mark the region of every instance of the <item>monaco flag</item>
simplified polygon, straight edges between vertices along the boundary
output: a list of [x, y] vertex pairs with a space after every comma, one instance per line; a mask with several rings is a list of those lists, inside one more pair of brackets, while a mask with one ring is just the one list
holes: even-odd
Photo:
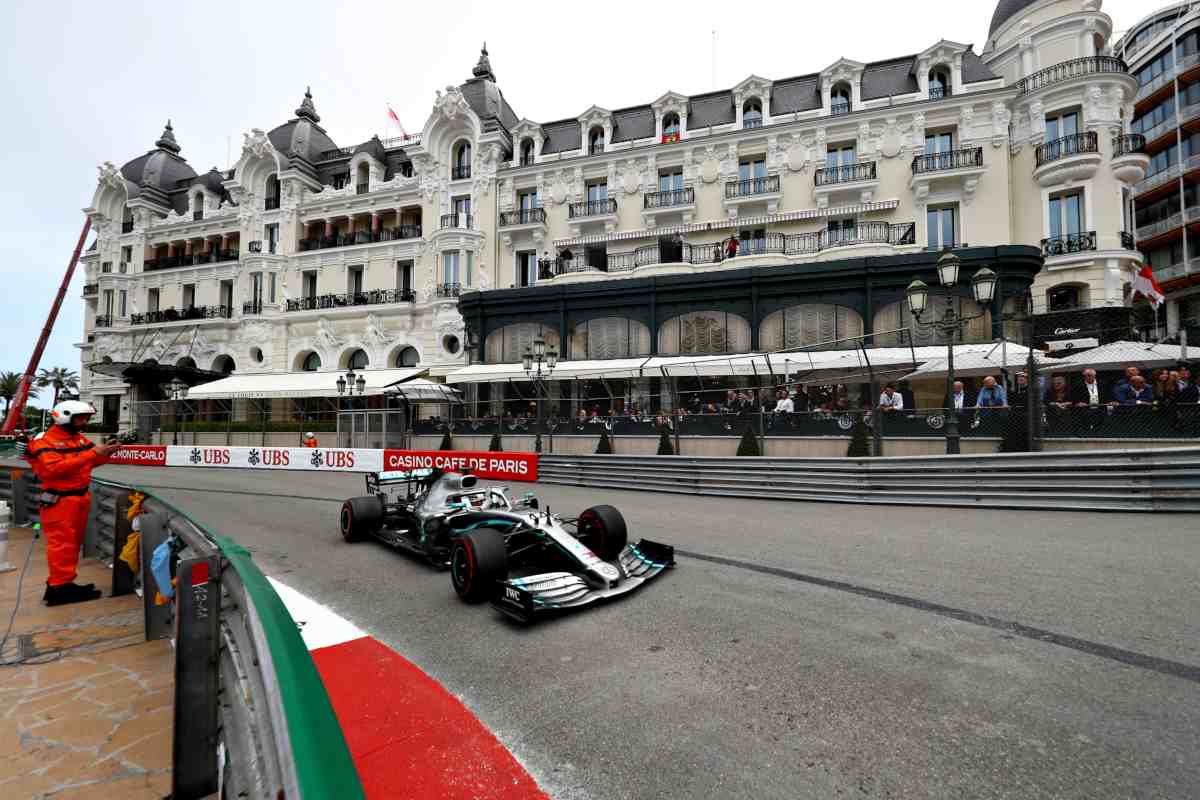
[[1144, 265], [1134, 278], [1132, 288], [1134, 294], [1141, 294], [1145, 297], [1156, 307], [1164, 301], [1165, 295], [1155, 280], [1150, 265]]
[[401, 122], [398, 116], [389, 103], [387, 106], [387, 115], [390, 123], [393, 123], [403, 137], [407, 138], [408, 135]]

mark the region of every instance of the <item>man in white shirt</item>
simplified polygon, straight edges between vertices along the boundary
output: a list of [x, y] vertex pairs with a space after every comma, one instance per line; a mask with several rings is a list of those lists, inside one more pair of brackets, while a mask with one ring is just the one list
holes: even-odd
[[793, 413], [794, 409], [794, 403], [786, 390], [780, 390], [774, 412], [778, 414], [783, 413]]
[[967, 407], [964, 385], [961, 381], [955, 381], [953, 385], [952, 404], [955, 410], [961, 412]]
[[1090, 407], [1094, 408], [1101, 405], [1100, 392], [1100, 388], [1097, 382], [1095, 369], [1084, 369], [1083, 376], [1083, 385], [1076, 391], [1074, 399], [1077, 407]]
[[888, 413], [904, 409], [903, 397], [896, 391], [894, 384], [887, 384], [884, 389], [879, 399], [879, 406], [882, 411]]

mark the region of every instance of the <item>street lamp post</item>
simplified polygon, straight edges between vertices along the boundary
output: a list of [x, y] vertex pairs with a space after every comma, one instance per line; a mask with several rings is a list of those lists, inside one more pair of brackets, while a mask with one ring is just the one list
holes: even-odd
[[[958, 281], [961, 262], [957, 255], [947, 252], [938, 260], [937, 269], [940, 283], [945, 290], [946, 306], [941, 319], [931, 318], [926, 322], [921, 319], [928, 309], [929, 298], [927, 285], [919, 279], [915, 279], [906, 290], [909, 309], [918, 325], [945, 334], [947, 342], [947, 372], [945, 397], [948, 407], [953, 405], [954, 364], [953, 360], [955, 339], [963, 326], [986, 315], [986, 312], [970, 316], [962, 316], [955, 310], [952, 290]], [[977, 271], [971, 280], [972, 291], [976, 302], [986, 309], [992, 302], [996, 284], [996, 274], [986, 266]], [[945, 425], [947, 454], [960, 454], [960, 436], [957, 410], [951, 407], [947, 409]]]
[[522, 357], [523, 369], [534, 384], [537, 395], [536, 405], [537, 417], [535, 437], [535, 452], [542, 453], [542, 447], [543, 409], [542, 398], [545, 380], [549, 378], [557, 364], [558, 354], [554, 348], [547, 349], [546, 341], [539, 337], [534, 340], [531, 348], [527, 347]]
[[[344, 376], [339, 376], [335, 384], [339, 397], [339, 434], [340, 432], [340, 413], [342, 409], [342, 397], [344, 396], [348, 399], [352, 399], [355, 393], [361, 396], [365, 394], [366, 381], [364, 377], [355, 373], [353, 366], [350, 366], [347, 372]], [[351, 433], [353, 432], [351, 425]]]
[[178, 445], [178, 436], [180, 423], [178, 411], [178, 401], [181, 399], [186, 399], [188, 392], [188, 385], [176, 376], [167, 386], [173, 405], [174, 427], [173, 434], [173, 445]]

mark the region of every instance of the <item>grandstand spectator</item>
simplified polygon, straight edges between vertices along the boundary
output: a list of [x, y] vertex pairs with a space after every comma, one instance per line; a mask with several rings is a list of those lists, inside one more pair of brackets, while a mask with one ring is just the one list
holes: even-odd
[[1044, 400], [1047, 408], [1062, 410], [1069, 408], [1071, 404], [1071, 395], [1065, 377], [1061, 375], [1055, 375], [1052, 379], [1051, 388], [1045, 393]]
[[[879, 407], [882, 412], [889, 413], [896, 411], [903, 410], [904, 406], [904, 402], [902, 396], [897, 392], [894, 384], [888, 383], [885, 387], [879, 399]], [[829, 410], [833, 410], [833, 405], [831, 404]]]
[[1162, 402], [1166, 399], [1167, 387], [1171, 383], [1170, 372], [1167, 368], [1160, 368], [1154, 372], [1153, 377], [1152, 391], [1156, 402]]
[[962, 413], [965, 409], [969, 409], [972, 405], [965, 390], [964, 385], [962, 381], [955, 381], [953, 385], [953, 389], [951, 397], [951, 407], [956, 411]]
[[1152, 406], [1154, 402], [1154, 394], [1152, 389], [1140, 374], [1135, 374], [1129, 377], [1129, 382], [1120, 384], [1115, 393], [1116, 403], [1125, 406]]
[[994, 377], [989, 375], [984, 378], [983, 382], [983, 386], [978, 395], [976, 402], [977, 407], [982, 408], [1003, 408], [1008, 406], [1007, 395], [1003, 386], [998, 385]]
[[810, 410], [810, 398], [803, 385], [797, 384], [795, 392], [793, 396], [793, 403], [796, 412], [806, 412]]
[[1183, 404], [1195, 404], [1200, 403], [1200, 387], [1192, 378], [1191, 370], [1185, 365], [1180, 367], [1180, 388], [1176, 403]]
[[794, 403], [785, 389], [780, 389], [777, 395], [777, 399], [774, 410], [774, 414], [789, 414], [794, 413]]
[[1075, 390], [1072, 395], [1072, 399], [1077, 408], [1095, 408], [1100, 406], [1104, 403], [1101, 390], [1096, 378], [1096, 373], [1094, 369], [1088, 368], [1083, 371], [1082, 382]]
[[1123, 386], [1127, 387], [1130, 383], [1133, 377], [1140, 374], [1139, 368], [1135, 366], [1130, 366], [1125, 368], [1124, 375], [1118, 382], [1114, 390], [1114, 396]]
[[1011, 397], [1007, 398], [1010, 406], [1016, 408], [1026, 406], [1028, 401], [1028, 379], [1025, 371], [1016, 373], [1013, 391]]
[[1177, 373], [1179, 377], [1178, 382], [1178, 387], [1181, 392], [1185, 390], [1191, 383], [1191, 373], [1189, 365], [1185, 363], [1179, 363]]

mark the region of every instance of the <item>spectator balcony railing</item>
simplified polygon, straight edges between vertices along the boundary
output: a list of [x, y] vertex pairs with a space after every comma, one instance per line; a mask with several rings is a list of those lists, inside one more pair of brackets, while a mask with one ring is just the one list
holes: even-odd
[[334, 309], [348, 307], [378, 305], [415, 302], [415, 294], [410, 290], [384, 290], [380, 289], [361, 292], [307, 296], [286, 302], [286, 311], [291, 312]]
[[1120, 231], [1119, 236], [1122, 249], [1130, 251], [1136, 250], [1135, 241], [1134, 237], [1131, 233], [1124, 231]]
[[121, 232], [124, 234], [133, 232], [134, 228], [134, 223], [131, 219], [130, 221], [123, 221], [122, 223]]
[[1069, 157], [1082, 154], [1099, 152], [1098, 143], [1098, 134], [1094, 131], [1074, 134], [1051, 141], [1038, 146], [1035, 151], [1035, 161], [1037, 167]]
[[546, 217], [545, 208], [531, 208], [508, 212], [501, 212], [499, 222], [500, 227], [511, 227], [520, 225], [541, 224], [546, 224]]
[[105, 328], [112, 327], [113, 317], [110, 315], [100, 315], [95, 318], [94, 327], [99, 328]]
[[774, 194], [780, 191], [780, 177], [776, 175], [751, 178], [728, 182], [725, 186], [725, 199], [732, 199], [743, 198], [766, 194]]
[[418, 238], [423, 234], [420, 224], [413, 224], [384, 229], [375, 232], [367, 231], [359, 231], [352, 234], [338, 234], [332, 237], [324, 237], [300, 240], [298, 244], [298, 250], [302, 252], [324, 249], [352, 246], [361, 244]]
[[644, 195], [644, 209], [668, 209], [674, 207], [693, 205], [695, 201], [694, 188], [688, 188], [651, 192]]
[[463, 165], [461, 166], [455, 166], [451, 168], [451, 180], [463, 180], [471, 178], [471, 165]]
[[569, 205], [569, 218], [574, 219], [617, 214], [617, 200], [610, 198], [604, 199], [574, 202]]
[[951, 96], [952, 93], [950, 87], [942, 86], [930, 86], [928, 92], [928, 99], [933, 100], [943, 99]]
[[840, 116], [849, 114], [851, 110], [851, 104], [847, 102], [837, 102], [831, 104], [830, 111], [830, 116]]
[[264, 201], [264, 210], [277, 210], [280, 206], [280, 197], [276, 196], [267, 196]]
[[827, 186], [864, 181], [877, 180], [877, 166], [875, 161], [869, 161], [837, 166], [828, 166], [817, 169], [814, 174], [814, 181], [816, 186]]
[[157, 324], [173, 322], [212, 319], [232, 319], [232, 307], [224, 305], [216, 306], [192, 306], [181, 308], [170, 308], [130, 315], [131, 325]]
[[99, 283], [88, 283], [83, 286], [83, 292], [82, 290], [83, 297], [97, 295], [99, 290]]
[[1027, 93], [1072, 79], [1089, 75], [1109, 73], [1128, 73], [1128, 66], [1120, 58], [1109, 56], [1089, 56], [1065, 61], [1041, 70], [1017, 81], [1016, 85], [1020, 94]]
[[243, 316], [248, 316], [261, 315], [263, 312], [263, 304], [261, 300], [244, 303], [242, 309]]
[[239, 261], [240, 253], [236, 250], [222, 250], [214, 249], [208, 253], [201, 253], [189, 255], [178, 255], [146, 260], [143, 265], [143, 271], [155, 271], [174, 268], [235, 261]]
[[1112, 144], [1113, 153], [1114, 157], [1136, 154], [1144, 154], [1146, 147], [1146, 137], [1141, 134], [1124, 134], [1113, 137]]
[[911, 166], [912, 174], [917, 175], [967, 168], [979, 168], [984, 166], [983, 153], [983, 147], [965, 148], [942, 152], [925, 154], [914, 157]]
[[1044, 257], [1068, 255], [1082, 252], [1093, 251], [1097, 250], [1096, 231], [1090, 231], [1066, 234], [1041, 240], [1041, 248]]
[[369, 183], [357, 183], [355, 189], [356, 187], [356, 194], [361, 195], [369, 193]]
[[454, 213], [441, 215], [440, 220], [440, 229], [474, 229], [474, 220], [472, 214]]
[[441, 298], [452, 298], [459, 297], [461, 293], [462, 287], [460, 283], [440, 283], [435, 288], [435, 296]]

